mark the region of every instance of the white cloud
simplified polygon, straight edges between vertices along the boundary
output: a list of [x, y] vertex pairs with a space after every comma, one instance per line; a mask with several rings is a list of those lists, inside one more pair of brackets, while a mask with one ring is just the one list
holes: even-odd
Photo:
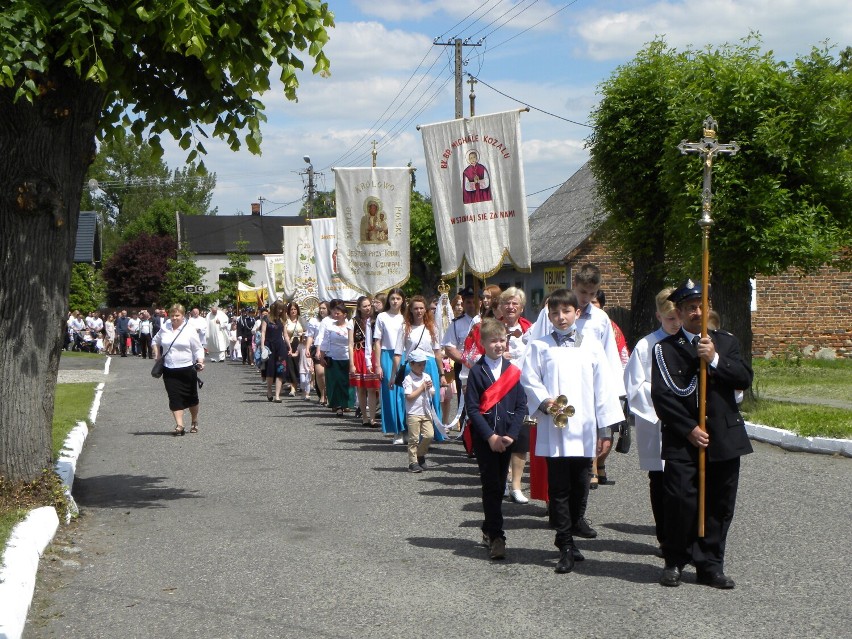
[[779, 57], [787, 59], [806, 52], [826, 39], [845, 47], [852, 38], [852, 4], [845, 0], [822, 0], [817, 4], [795, 0], [683, 0], [649, 3], [622, 11], [603, 11], [595, 9], [580, 15], [573, 30], [582, 41], [585, 54], [595, 60], [627, 59], [631, 57], [648, 42], [661, 35], [669, 45], [681, 50], [691, 45], [699, 49], [709, 44], [737, 43], [752, 31], [758, 31], [766, 48], [774, 50]]
[[[559, 6], [546, 2], [519, 2], [515, 0], [482, 0], [474, 4], [450, 0], [423, 1], [419, 0], [394, 0], [390, 2], [381, 3], [374, 0], [355, 0], [353, 4], [357, 6], [363, 14], [373, 16], [384, 21], [418, 21], [446, 14], [451, 19], [443, 21], [455, 30], [445, 34], [435, 33], [432, 37], [470, 37], [474, 40], [487, 34], [498, 28], [507, 33], [535, 26], [543, 30], [553, 28], [553, 21], [538, 23], [557, 11]], [[451, 24], [451, 20], [457, 21]]]

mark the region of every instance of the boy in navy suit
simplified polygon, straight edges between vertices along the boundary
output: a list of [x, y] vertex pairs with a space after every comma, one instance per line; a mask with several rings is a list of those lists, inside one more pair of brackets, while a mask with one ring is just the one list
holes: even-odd
[[466, 410], [470, 420], [473, 446], [480, 472], [484, 518], [482, 528], [484, 545], [488, 546], [490, 559], [504, 559], [506, 546], [503, 526], [502, 503], [513, 445], [519, 434], [527, 409], [526, 395], [520, 383], [520, 369], [502, 356], [507, 348], [507, 334], [504, 324], [490, 317], [482, 322], [480, 332], [484, 354], [470, 370], [465, 393]]

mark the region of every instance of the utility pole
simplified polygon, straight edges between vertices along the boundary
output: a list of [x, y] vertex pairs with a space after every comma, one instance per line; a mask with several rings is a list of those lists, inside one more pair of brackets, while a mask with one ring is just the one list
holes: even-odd
[[455, 38], [452, 42], [439, 42], [437, 38], [432, 44], [439, 46], [450, 46], [454, 47], [455, 53], [455, 118], [459, 119], [463, 118], [463, 67], [464, 63], [463, 58], [463, 47], [468, 46], [482, 46], [482, 41], [475, 43], [470, 43], [459, 38]]
[[314, 179], [315, 175], [314, 169], [309, 156], [305, 155], [303, 159], [308, 165], [308, 169], [302, 173], [308, 176], [306, 211], [306, 217], [308, 220], [312, 219], [313, 213], [313, 207], [315, 196], [315, 183]]

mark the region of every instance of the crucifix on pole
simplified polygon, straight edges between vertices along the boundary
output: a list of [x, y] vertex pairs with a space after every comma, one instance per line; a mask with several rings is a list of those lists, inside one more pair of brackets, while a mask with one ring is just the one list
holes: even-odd
[[[709, 239], [710, 229], [714, 222], [711, 217], [712, 191], [712, 169], [714, 155], [735, 155], [739, 150], [739, 145], [735, 142], [720, 144], [717, 139], [717, 121], [708, 115], [703, 124], [703, 136], [701, 141], [693, 143], [683, 139], [677, 147], [683, 155], [696, 153], [701, 156], [704, 166], [703, 173], [702, 214], [698, 223], [702, 230], [702, 278], [701, 299], [702, 305], [701, 338], [707, 337], [709, 274]], [[699, 472], [698, 537], [704, 537], [706, 481], [706, 449], [699, 448], [698, 468]], [[699, 377], [699, 427], [706, 432], [707, 362], [701, 358]]]

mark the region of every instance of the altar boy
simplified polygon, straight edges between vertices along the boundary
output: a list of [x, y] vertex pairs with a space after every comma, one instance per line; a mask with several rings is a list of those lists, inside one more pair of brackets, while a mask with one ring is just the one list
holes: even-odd
[[[592, 460], [600, 451], [602, 438], [609, 437], [608, 428], [624, 419], [619, 399], [619, 390], [612, 387], [612, 376], [603, 347], [596, 339], [585, 339], [576, 329], [578, 302], [576, 295], [567, 289], [558, 289], [548, 299], [548, 317], [553, 326], [552, 332], [531, 342], [523, 366], [521, 380], [526, 392], [529, 410], [537, 419], [536, 455], [546, 458], [547, 463], [551, 519], [556, 529], [555, 543], [560, 552], [556, 573], [572, 572], [575, 562], [583, 558], [573, 541], [574, 532], [589, 537], [590, 528], [583, 517], [588, 494]], [[567, 398], [567, 404], [562, 411], [568, 422], [561, 427], [549, 410], [561, 394]]]

